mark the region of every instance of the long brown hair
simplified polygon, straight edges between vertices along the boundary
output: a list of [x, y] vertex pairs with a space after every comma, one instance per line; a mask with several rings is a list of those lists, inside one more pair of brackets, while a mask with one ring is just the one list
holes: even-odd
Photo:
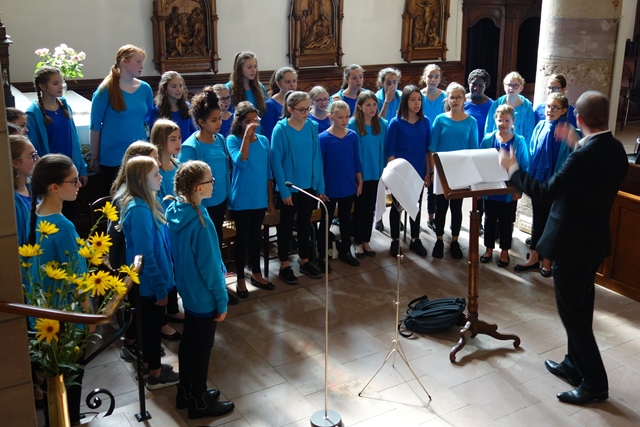
[[243, 78], [243, 64], [249, 59], [256, 59], [256, 75], [254, 79], [249, 82], [250, 89], [254, 96], [256, 101], [256, 106], [260, 112], [261, 116], [266, 110], [266, 101], [261, 87], [259, 83], [259, 77], [258, 64], [256, 56], [253, 52], [248, 51], [238, 52], [235, 58], [233, 68], [230, 77], [232, 84], [231, 96], [233, 105], [237, 105], [241, 102], [246, 100]]
[[233, 122], [232, 123], [229, 134], [231, 135], [242, 136], [243, 134], [243, 127], [242, 122], [249, 113], [254, 112], [258, 113], [258, 111], [254, 105], [248, 101], [243, 101], [237, 105], [234, 114]]
[[[366, 101], [371, 100], [375, 101], [377, 106], [378, 100], [376, 96], [373, 92], [369, 91], [364, 91], [358, 96], [357, 101], [355, 115], [355, 121], [357, 126], [358, 132], [360, 136], [365, 136], [367, 133], [365, 126], [365, 120], [364, 113], [362, 109], [357, 107], [362, 107]], [[381, 129], [379, 117], [379, 114], [376, 113], [372, 118], [371, 122], [372, 130], [372, 135], [378, 135], [381, 133]]]
[[152, 144], [146, 141], [136, 141], [127, 148], [117, 175], [110, 189], [111, 195], [115, 197], [118, 191], [125, 182], [126, 181], [125, 170], [125, 166], [130, 159], [139, 156], [150, 156], [155, 150], [157, 153], [157, 148]]
[[[34, 85], [37, 95], [38, 105], [44, 118], [45, 126], [47, 126], [51, 124], [53, 120], [47, 115], [42, 99], [43, 90], [39, 85], [47, 85], [51, 77], [57, 74], [61, 75], [61, 71], [57, 68], [49, 66], [43, 66], [35, 72], [34, 79]], [[66, 118], [70, 118], [70, 114], [60, 99], [56, 97], [56, 100], [63, 113]]]
[[177, 100], [178, 111], [180, 112], [180, 116], [185, 119], [190, 117], [190, 109], [187, 103], [188, 88], [187, 87], [183, 77], [178, 72], [172, 71], [168, 71], [162, 74], [158, 87], [158, 90], [154, 100], [158, 109], [159, 117], [171, 118], [171, 106], [167, 90], [167, 86], [172, 79], [177, 78], [181, 80], [183, 87], [183, 93], [181, 98]]
[[126, 104], [119, 85], [121, 61], [129, 60], [136, 54], [141, 54], [146, 57], [144, 50], [133, 45], [128, 44], [119, 48], [115, 58], [115, 64], [111, 66], [110, 73], [102, 82], [99, 87], [101, 97], [105, 88], [108, 90], [109, 102], [114, 111], [119, 112], [126, 110]]
[[147, 175], [153, 171], [154, 167], [158, 167], [158, 163], [150, 157], [144, 156], [139, 156], [130, 159], [124, 165], [126, 181], [122, 201], [122, 210], [126, 209], [127, 205], [136, 197], [142, 199], [151, 209], [155, 220], [162, 224], [166, 223], [164, 212], [154, 192], [149, 189]]
[[[180, 127], [173, 121], [165, 118], [159, 118], [154, 124], [152, 128], [150, 138], [151, 142], [157, 149], [159, 158], [162, 159], [169, 136], [176, 130], [180, 131]], [[179, 165], [174, 158], [170, 157], [171, 163], [175, 166]]]

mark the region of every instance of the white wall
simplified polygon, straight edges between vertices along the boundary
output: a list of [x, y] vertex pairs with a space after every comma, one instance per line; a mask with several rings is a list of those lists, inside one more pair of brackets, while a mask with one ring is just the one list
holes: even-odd
[[622, 78], [622, 74], [624, 63], [624, 54], [627, 39], [633, 40], [633, 35], [637, 4], [637, 0], [623, 0], [622, 4], [621, 15], [618, 32], [618, 35], [612, 80], [613, 83], [611, 88], [610, 99], [611, 100], [610, 111], [609, 126], [615, 134], [616, 128], [617, 112], [619, 107], [620, 97], [619, 98]]
[[[10, 47], [11, 61], [11, 77], [13, 82], [31, 81], [38, 58], [33, 51], [46, 46], [51, 50], [62, 42], [87, 54], [84, 69], [85, 78], [103, 78], [114, 61], [116, 50], [122, 45], [129, 43], [145, 48], [148, 55], [144, 76], [157, 74], [151, 61], [153, 54], [152, 25], [150, 18], [153, 10], [151, 0], [0, 0], [0, 14], [14, 44]], [[289, 0], [217, 0], [218, 26], [219, 73], [230, 73], [235, 53], [242, 50], [252, 50], [258, 55], [260, 68], [265, 70], [278, 68], [289, 63], [287, 57]], [[374, 64], [401, 63], [400, 48], [402, 17], [405, 2], [401, 0], [344, 0], [343, 43], [343, 64], [357, 63]], [[447, 59], [451, 61], [460, 60], [461, 40], [462, 0], [451, 0], [447, 37], [448, 48]]]

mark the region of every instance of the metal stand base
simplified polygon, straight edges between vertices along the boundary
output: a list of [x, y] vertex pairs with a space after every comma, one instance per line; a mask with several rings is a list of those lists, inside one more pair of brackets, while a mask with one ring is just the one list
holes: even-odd
[[142, 422], [148, 420], [152, 418], [148, 411], [145, 411], [144, 414], [140, 413], [136, 413], [135, 415], [136, 419], [138, 422]]
[[[404, 362], [416, 380], [429, 398], [429, 400], [433, 400], [430, 395], [411, 367], [399, 340], [399, 333], [398, 329], [399, 321], [399, 309], [400, 287], [400, 262], [403, 256], [399, 247], [399, 252], [397, 256], [397, 288], [396, 297], [394, 303], [396, 307], [396, 316], [394, 326], [395, 337], [392, 340], [392, 344], [386, 357], [382, 364], [372, 377], [358, 394], [359, 397], [391, 358], [393, 356], [397, 353]], [[403, 209], [398, 205], [395, 206], [401, 214]], [[395, 356], [392, 365], [395, 369]]]
[[343, 427], [344, 425], [338, 412], [331, 410], [320, 410], [311, 415], [310, 423], [312, 427]]

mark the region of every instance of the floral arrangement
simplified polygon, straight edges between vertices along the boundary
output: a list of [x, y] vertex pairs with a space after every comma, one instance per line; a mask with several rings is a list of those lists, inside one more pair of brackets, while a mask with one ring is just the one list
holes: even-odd
[[60, 69], [63, 78], [76, 81], [76, 78], [83, 78], [82, 69], [83, 65], [81, 62], [86, 59], [86, 55], [83, 51], [77, 52], [72, 48], [65, 44], [55, 47], [53, 55], [48, 48], [41, 48], [36, 50], [35, 52], [41, 59], [36, 65], [36, 71], [44, 66], [52, 66]]
[[[68, 260], [54, 260], [41, 265], [40, 258], [44, 252], [41, 246], [43, 240], [59, 231], [55, 225], [46, 221], [41, 221], [38, 226], [40, 237], [39, 243], [22, 245], [18, 249], [25, 279], [24, 294], [26, 303], [34, 306], [76, 312], [91, 311], [92, 304], [91, 297], [105, 297], [96, 314], [101, 314], [110, 300], [117, 295], [124, 295], [128, 290], [122, 278], [129, 276], [132, 281], [139, 284], [139, 278], [133, 268], [125, 265], [117, 271], [103, 268], [103, 260], [108, 254], [111, 245], [110, 236], [96, 232], [97, 225], [105, 217], [111, 221], [118, 221], [117, 209], [108, 201], [103, 208], [95, 210], [102, 213], [91, 229], [87, 239], [77, 239], [78, 249], [76, 254], [69, 254]], [[86, 346], [88, 338], [94, 335], [91, 328], [86, 329], [83, 325], [62, 324], [56, 320], [37, 318], [33, 327], [36, 332], [35, 338], [29, 340], [31, 358], [49, 377], [64, 374], [68, 382], [74, 381], [70, 373], [81, 367], [78, 361]]]

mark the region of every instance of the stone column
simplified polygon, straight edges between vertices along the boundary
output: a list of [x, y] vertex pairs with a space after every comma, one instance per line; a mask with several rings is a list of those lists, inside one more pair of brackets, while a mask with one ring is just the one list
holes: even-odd
[[534, 106], [545, 101], [546, 95], [546, 81], [548, 76], [555, 73], [563, 73], [567, 79], [567, 96], [571, 104], [575, 103], [580, 94], [587, 90], [597, 90], [609, 96], [611, 92], [618, 27], [622, 8], [618, 0], [543, 0], [542, 4]]

